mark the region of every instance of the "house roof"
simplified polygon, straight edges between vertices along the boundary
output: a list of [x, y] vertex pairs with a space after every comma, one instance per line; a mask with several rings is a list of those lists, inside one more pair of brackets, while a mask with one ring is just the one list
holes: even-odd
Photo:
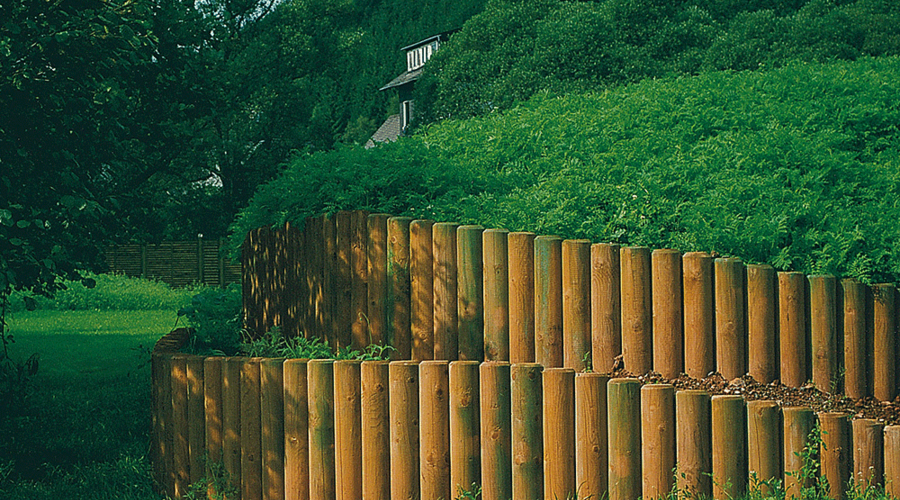
[[400, 127], [400, 114], [395, 114], [388, 117], [384, 123], [379, 127], [369, 140], [365, 144], [366, 149], [373, 147], [378, 143], [394, 142], [399, 138], [401, 130]]
[[412, 71], [406, 71], [392, 80], [384, 86], [378, 90], [383, 91], [392, 88], [398, 87], [403, 85], [417, 80], [422, 73], [423, 68], [419, 68]]
[[401, 48], [400, 51], [406, 51], [426, 44], [436, 40], [445, 40], [449, 34], [450, 34], [458, 30], [453, 30], [455, 31], [450, 31], [431, 36], [425, 39], [420, 41]]

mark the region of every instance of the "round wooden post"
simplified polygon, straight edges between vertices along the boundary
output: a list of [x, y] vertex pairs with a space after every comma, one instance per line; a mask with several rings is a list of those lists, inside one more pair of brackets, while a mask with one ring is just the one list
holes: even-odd
[[802, 489], [811, 486], [811, 478], [803, 478], [803, 462], [802, 453], [809, 444], [809, 436], [815, 425], [815, 414], [808, 407], [785, 407], [783, 411], [783, 441], [784, 485], [787, 498], [793, 497], [800, 498]]
[[204, 394], [206, 451], [207, 459], [212, 463], [222, 462], [223, 428], [222, 372], [225, 357], [206, 357], [204, 361]]
[[577, 372], [582, 371], [589, 367], [587, 357], [591, 355], [591, 293], [590, 262], [590, 240], [563, 240], [562, 246], [563, 326], [564, 366], [572, 368]]
[[535, 361], [535, 345], [534, 244], [535, 234], [526, 232], [514, 232], [509, 234], [508, 240], [509, 254], [509, 336], [510, 362], [515, 363], [529, 363]]
[[333, 363], [334, 390], [334, 422], [336, 499], [341, 500], [359, 500], [362, 496], [362, 446], [361, 423], [361, 360], [341, 360]]
[[511, 444], [510, 367], [509, 362], [486, 362], [481, 365], [480, 373], [481, 419], [481, 463], [482, 493], [484, 500], [504, 500], [512, 498]]
[[714, 261], [715, 275], [716, 303], [716, 338], [717, 370], [727, 381], [747, 374], [747, 333], [745, 309], [744, 266], [740, 259], [732, 258], [719, 258]]
[[367, 307], [368, 337], [363, 347], [371, 343], [382, 344], [387, 340], [386, 336], [388, 279], [387, 274], [387, 226], [388, 214], [370, 214], [367, 218], [367, 230], [368, 234], [367, 249], [367, 260], [368, 264], [367, 273]]
[[640, 375], [647, 373], [652, 369], [652, 310], [650, 249], [646, 247], [622, 247], [620, 256], [621, 266], [622, 343], [625, 368], [633, 374]]
[[410, 257], [411, 311], [412, 360], [425, 360], [434, 358], [434, 274], [432, 228], [435, 222], [431, 220], [413, 220], [410, 225]]
[[841, 388], [837, 370], [838, 362], [837, 313], [836, 307], [837, 301], [837, 294], [836, 289], [837, 281], [834, 276], [817, 275], [808, 277], [810, 296], [810, 329], [812, 353], [812, 380], [817, 389], [824, 392], [836, 392]]
[[542, 424], [543, 408], [542, 385], [542, 366], [535, 363], [513, 364], [511, 368], [511, 392], [512, 418], [511, 422], [512, 460], [512, 488], [513, 498], [525, 500], [543, 500], [543, 439]]
[[352, 273], [351, 282], [351, 345], [353, 349], [361, 349], [368, 344], [368, 294], [368, 231], [367, 227], [368, 213], [363, 211], [352, 211], [351, 216], [351, 269]]
[[322, 318], [320, 312], [323, 293], [322, 284], [323, 258], [322, 223], [322, 217], [308, 217], [304, 229], [304, 245], [306, 249], [307, 262], [305, 268], [307, 304], [306, 302], [307, 317], [305, 334], [307, 338], [320, 338], [322, 334]]
[[781, 421], [781, 411], [777, 402], [767, 400], [747, 401], [748, 470], [750, 483], [747, 488], [752, 492], [758, 492], [763, 495], [772, 495], [772, 490], [770, 485], [772, 481], [781, 481], [784, 470], [781, 466], [783, 427]]
[[[335, 344], [338, 348], [348, 347], [352, 345], [352, 326], [353, 322], [352, 313], [352, 235], [353, 229], [351, 211], [340, 211], [335, 214], [334, 220], [335, 226], [335, 244], [334, 277], [332, 292], [333, 313]], [[282, 322], [294, 321], [285, 313], [282, 317]], [[283, 266], [280, 272], [284, 272]]]
[[227, 357], [224, 363], [222, 393], [223, 391], [223, 455], [225, 472], [231, 480], [231, 484], [237, 491], [241, 491], [241, 394], [240, 390], [242, 359], [238, 357]]
[[663, 498], [673, 490], [673, 472], [676, 464], [675, 403], [674, 387], [669, 384], [648, 384], [641, 387], [641, 422], [643, 498]]
[[544, 478], [544, 499], [567, 498], [576, 491], [575, 478], [575, 459], [574, 448], [575, 444], [574, 419], [575, 404], [574, 399], [574, 386], [575, 372], [569, 368], [545, 368], [543, 375], [543, 399], [544, 403], [543, 420]]
[[873, 396], [881, 401], [893, 401], [897, 394], [896, 359], [897, 330], [895, 312], [897, 299], [895, 284], [878, 284], [873, 286], [874, 304], [874, 314], [873, 343], [874, 347]]
[[455, 494], [459, 488], [466, 490], [470, 489], [473, 483], [481, 484], [481, 454], [479, 408], [480, 397], [479, 386], [479, 361], [457, 361], [450, 364], [450, 482], [451, 494]]
[[713, 498], [717, 500], [736, 498], [744, 493], [746, 489], [747, 469], [747, 459], [745, 411], [744, 399], [740, 396], [732, 395], [718, 395], [711, 398], [712, 417], [712, 464]]
[[390, 217], [387, 224], [387, 277], [388, 283], [387, 316], [387, 329], [386, 342], [396, 349], [393, 354], [397, 359], [411, 359], [411, 348], [410, 245], [410, 224], [412, 219], [408, 217]]
[[708, 497], [712, 495], [711, 480], [712, 467], [711, 454], [711, 405], [709, 393], [701, 390], [684, 390], [676, 392], [676, 438], [678, 470], [676, 479], [678, 488], [682, 493], [679, 498], [689, 498]]
[[240, 380], [241, 394], [240, 403], [241, 421], [241, 486], [242, 498], [261, 498], [262, 494], [261, 428], [260, 373], [260, 358], [243, 358]]
[[421, 498], [450, 498], [450, 430], [449, 407], [449, 367], [447, 361], [422, 361], [419, 366], [419, 394], [420, 456]]
[[459, 355], [458, 359], [482, 361], [484, 357], [484, 286], [482, 234], [484, 230], [483, 226], [471, 225], [464, 225], [457, 229], [458, 314], [458, 343]]
[[[329, 346], [336, 348], [338, 344], [336, 336], [335, 305], [336, 249], [335, 218], [326, 214], [322, 216], [323, 226], [323, 246], [320, 250], [323, 254], [323, 260], [322, 315], [323, 326], [322, 337]], [[270, 302], [277, 306], [280, 296], [268, 287], [265, 293], [270, 297]], [[267, 322], [266, 331], [270, 325], [280, 324], [278, 316], [270, 314], [270, 318]], [[267, 277], [264, 281], [268, 286], [276, 281]], [[270, 276], [274, 277], [270, 267], [269, 271]], [[274, 306], [272, 309], [277, 310]]]
[[509, 316], [509, 264], [508, 231], [501, 229], [487, 229], [483, 233], [484, 307], [484, 360], [510, 361]]
[[685, 372], [690, 376], [696, 378], [704, 378], [716, 369], [715, 348], [715, 312], [713, 270], [713, 259], [709, 254], [701, 252], [690, 252], [683, 255], [684, 330], [685, 340], [684, 352], [685, 360]]
[[283, 365], [284, 395], [284, 404], [285, 496], [285, 500], [307, 500], [309, 496], [309, 466], [308, 391], [307, 360], [295, 359], [290, 359], [285, 361]]
[[684, 370], [683, 346], [684, 342], [683, 327], [682, 266], [681, 253], [676, 250], [664, 249], [653, 251], [651, 255], [652, 272], [653, 354], [653, 369], [668, 379], [677, 378]]
[[537, 236], [534, 241], [535, 346], [535, 361], [546, 367], [561, 367], [564, 360], [562, 342], [562, 330], [563, 326], [562, 309], [562, 285], [561, 238], [554, 236]]
[[434, 330], [433, 334], [434, 348], [434, 359], [443, 360], [458, 360], [458, 312], [457, 295], [458, 291], [457, 270], [457, 223], [435, 223], [432, 228], [433, 246], [433, 290]]
[[190, 481], [190, 471], [188, 415], [188, 385], [186, 365], [186, 355], [173, 355], [171, 369], [172, 416], [173, 455], [174, 493], [175, 497], [180, 497], [186, 494]]
[[153, 441], [151, 450], [153, 463], [154, 480], [159, 484], [162, 491], [167, 491], [167, 477], [171, 452], [167, 437], [167, 429], [171, 415], [171, 370], [169, 366], [171, 354], [153, 353], [151, 357], [151, 370], [153, 395], [152, 436]]
[[419, 498], [419, 398], [418, 363], [411, 361], [395, 361], [390, 363], [389, 371], [390, 383], [389, 401], [390, 407], [391, 499], [412, 500]]
[[777, 303], [776, 273], [770, 265], [748, 265], [747, 269], [748, 363], [749, 374], [760, 383], [767, 384], [779, 378], [778, 357], [777, 321], [778, 314]]
[[882, 483], [884, 471], [884, 440], [883, 425], [874, 419], [857, 419], [852, 421], [853, 464], [854, 462], [853, 480], [861, 492]]
[[297, 226], [298, 230], [294, 247], [294, 252], [293, 257], [297, 263], [295, 281], [297, 305], [297, 313], [298, 335], [303, 336], [308, 336], [313, 319], [310, 313], [310, 306], [312, 299], [310, 294], [311, 290], [310, 252], [312, 251], [309, 245], [309, 239], [306, 222]]
[[615, 358], [621, 354], [620, 249], [618, 245], [598, 243], [591, 246], [591, 296], [592, 360], [594, 372], [606, 373], [612, 372]]
[[204, 358], [199, 356], [191, 356], [186, 358], [187, 392], [188, 436], [190, 483], [194, 483], [206, 476], [204, 462], [206, 454], [205, 425], [204, 374]]
[[260, 362], [260, 386], [261, 432], [262, 484], [263, 497], [267, 499], [282, 500], [285, 496], [285, 479], [284, 475], [285, 467], [284, 383], [283, 370], [283, 359], [265, 359]]
[[780, 317], [779, 323], [780, 329], [780, 340], [781, 382], [791, 387], [800, 387], [808, 380], [807, 365], [806, 310], [805, 287], [804, 274], [797, 272], [778, 272], [779, 287]]
[[887, 496], [895, 498], [900, 498], [900, 459], [896, 459], [900, 456], [900, 425], [891, 425], [884, 428], [884, 462], [885, 466], [884, 477], [885, 489]]
[[842, 500], [846, 498], [846, 486], [851, 476], [850, 471], [852, 457], [850, 440], [851, 432], [849, 416], [845, 413], [828, 413], [819, 413], [818, 418], [820, 423], [822, 444], [820, 448], [821, 476], [827, 481], [828, 489], [825, 493], [830, 498], [836, 500]]
[[843, 291], [843, 302], [844, 376], [844, 391], [847, 396], [856, 399], [865, 397], [870, 394], [867, 378], [867, 339], [866, 316], [866, 285], [852, 279], [843, 279], [842, 283]]
[[308, 382], [309, 442], [309, 491], [311, 500], [334, 500], [336, 496], [336, 480], [334, 402], [334, 375], [333, 370], [334, 360], [317, 360], [309, 360], [307, 367]]
[[634, 500], [642, 495], [641, 441], [641, 429], [640, 382], [636, 379], [611, 379], [608, 385], [608, 433], [609, 443], [608, 454], [609, 472], [608, 483], [610, 500]]
[[390, 418], [389, 395], [389, 361], [363, 361], [361, 368], [361, 427], [362, 449], [362, 500], [378, 500], [390, 498]]
[[583, 498], [601, 498], [608, 493], [608, 458], [607, 385], [610, 379], [609, 375], [594, 373], [577, 373], [575, 380], [575, 407], [576, 483], [579, 496]]

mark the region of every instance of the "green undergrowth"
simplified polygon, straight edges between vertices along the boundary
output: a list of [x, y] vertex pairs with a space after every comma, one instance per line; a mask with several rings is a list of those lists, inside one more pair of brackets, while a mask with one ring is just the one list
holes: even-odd
[[544, 92], [512, 110], [474, 119], [445, 121], [419, 131], [416, 136], [369, 150], [347, 149], [299, 158], [277, 179], [262, 187], [234, 224], [232, 246], [237, 247], [248, 230], [268, 224], [295, 223], [323, 211], [362, 209], [576, 238], [690, 251], [707, 251], [772, 265], [777, 269], [855, 277], [867, 282], [896, 280], [900, 274], [900, 122], [900, 57], [886, 57], [824, 64], [796, 62], [779, 69], [749, 72], [713, 72], [690, 77], [650, 80], [605, 91], [556, 97]]
[[197, 293], [208, 288], [204, 285], [181, 288], [174, 288], [162, 281], [127, 276], [120, 274], [104, 274], [84, 273], [85, 279], [81, 281], [63, 281], [65, 288], [55, 292], [51, 298], [23, 293], [14, 293], [10, 298], [10, 311], [21, 311], [29, 309], [56, 310], [161, 310], [165, 309], [175, 311]]
[[243, 327], [242, 315], [241, 290], [239, 286], [230, 286], [224, 289], [206, 289], [192, 297], [190, 303], [177, 311], [179, 318], [184, 317], [192, 331], [187, 343], [181, 350], [188, 353], [210, 356], [239, 356], [305, 359], [368, 360], [387, 360], [395, 349], [389, 345], [371, 344], [361, 351], [347, 347], [335, 349], [322, 339], [287, 335], [277, 326], [259, 336], [253, 335]]
[[7, 405], [9, 398], [0, 403], [0, 498], [37, 500], [50, 499], [160, 499], [154, 492], [150, 464], [146, 456], [149, 445], [150, 415], [150, 385], [149, 348], [175, 321], [175, 311], [79, 311], [42, 310], [16, 312], [8, 318], [11, 332], [16, 341], [11, 347], [13, 356], [38, 355], [38, 370], [26, 383], [15, 388], [16, 406]]

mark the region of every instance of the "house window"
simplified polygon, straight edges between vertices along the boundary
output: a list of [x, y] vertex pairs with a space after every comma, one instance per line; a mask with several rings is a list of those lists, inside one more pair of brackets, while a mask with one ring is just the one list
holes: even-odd
[[422, 67], [430, 58], [437, 49], [439, 43], [435, 41], [408, 51], [407, 54], [407, 71], [412, 71]]
[[413, 105], [411, 100], [406, 100], [401, 103], [400, 124], [401, 133], [405, 133], [411, 122]]

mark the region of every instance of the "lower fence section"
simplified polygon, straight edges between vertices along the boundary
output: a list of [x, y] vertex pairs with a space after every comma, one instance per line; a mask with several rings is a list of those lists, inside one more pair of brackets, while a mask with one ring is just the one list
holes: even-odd
[[[766, 492], [781, 480], [790, 498], [815, 481], [817, 473], [826, 478], [831, 498], [842, 498], [850, 487], [884, 486], [890, 496], [900, 497], [900, 427], [838, 413], [815, 413], [804, 407], [781, 408], [773, 401], [746, 401], [739, 395], [711, 395], [697, 390], [677, 391], [668, 384], [642, 384], [636, 379], [612, 379], [605, 375], [524, 363], [457, 361], [352, 361], [201, 357], [158, 351], [153, 355], [153, 461], [160, 490], [178, 499], [198, 489], [227, 498], [293, 500], [455, 498], [480, 488], [484, 500], [592, 498], [619, 500], [662, 497], [675, 490], [692, 497], [735, 498], [754, 488]], [[803, 459], [814, 455], [821, 467], [812, 470]]]

